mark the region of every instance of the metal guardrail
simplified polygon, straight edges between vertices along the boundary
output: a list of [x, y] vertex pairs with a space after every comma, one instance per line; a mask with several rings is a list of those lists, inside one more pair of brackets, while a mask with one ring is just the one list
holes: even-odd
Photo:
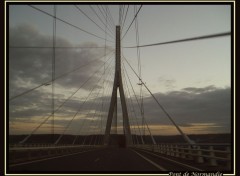
[[[167, 144], [145, 145], [132, 145], [131, 147], [137, 148], [159, 153], [166, 155], [180, 158], [193, 161], [197, 163], [208, 163], [209, 166], [218, 166], [223, 163], [228, 169], [231, 169], [231, 144], [225, 144], [208, 143], [206, 144], [197, 144], [193, 145], [185, 144]], [[17, 144], [9, 146], [9, 164], [23, 162], [36, 159], [52, 157], [53, 156], [58, 156], [67, 154], [71, 153], [75, 153], [103, 147], [105, 146], [100, 145], [69, 145], [39, 144]]]
[[208, 163], [209, 166], [218, 166], [223, 163], [226, 167], [227, 169], [231, 169], [231, 144], [211, 144], [207, 143], [209, 144], [197, 144], [190, 146], [192, 145], [186, 144], [166, 144], [146, 145], [133, 145], [132, 147], [138, 148], [171, 156], [189, 160], [191, 160], [197, 163]]

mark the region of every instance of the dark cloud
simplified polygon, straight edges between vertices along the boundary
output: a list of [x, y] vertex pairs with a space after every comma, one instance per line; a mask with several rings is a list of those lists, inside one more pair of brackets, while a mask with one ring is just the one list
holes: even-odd
[[[229, 132], [231, 125], [231, 88], [219, 88], [211, 85], [203, 88], [187, 87], [178, 91], [171, 91], [167, 93], [154, 93], [155, 96], [180, 127], [193, 127], [197, 124], [202, 125], [207, 128], [211, 128], [212, 132], [217, 131], [216, 128], [222, 132]], [[10, 48], [9, 53], [9, 83], [10, 97], [21, 93], [45, 82], [51, 80], [52, 72], [52, 49], [26, 48]], [[70, 120], [81, 106], [83, 106], [74, 121], [73, 126], [77, 127], [82, 123], [84, 119], [78, 119], [84, 116], [87, 122], [91, 121], [91, 117], [95, 114], [99, 122], [101, 115], [105, 123], [109, 107], [112, 83], [111, 81], [107, 81], [108, 86], [110, 86], [109, 92], [105, 91], [104, 97], [100, 96], [96, 98], [98, 92], [102, 87], [101, 83], [96, 87], [89, 101], [84, 103], [86, 97], [79, 98], [78, 96], [74, 96], [64, 104], [63, 108], [56, 113], [56, 117], [63, 117], [56, 120], [56, 124], [66, 126], [68, 120]], [[49, 115], [52, 110], [52, 92], [51, 86], [44, 86], [16, 99], [9, 104], [9, 115], [11, 121], [22, 119], [25, 120], [31, 117], [36, 117], [35, 122], [39, 121], [45, 116]], [[60, 75], [88, 62], [100, 57], [104, 54], [102, 49], [56, 49], [56, 76]], [[89, 75], [93, 74], [102, 62], [99, 61], [56, 81], [55, 104], [55, 109], [61, 105], [83, 82], [89, 78]], [[41, 34], [31, 26], [27, 25], [10, 28], [9, 37], [10, 46], [52, 46], [52, 38]], [[149, 95], [144, 98], [144, 106], [145, 118], [149, 125], [164, 125], [171, 124], [169, 120], [156, 103]], [[134, 97], [132, 98], [134, 108], [128, 103], [129, 116], [132, 124], [135, 114], [139, 120], [141, 120], [138, 105]], [[89, 92], [99, 78], [101, 74], [96, 74], [88, 83], [84, 88], [84, 91]], [[169, 88], [173, 88], [176, 81], [172, 79], [165, 79], [161, 77], [159, 81]], [[71, 43], [64, 39], [58, 37], [57, 44], [59, 46], [72, 47]], [[98, 46], [93, 43], [85, 43], [80, 46]], [[101, 112], [101, 101], [104, 101], [104, 112]], [[121, 106], [118, 105], [118, 111], [120, 117], [121, 115]], [[127, 103], [131, 102], [131, 98], [127, 98]], [[62, 91], [57, 91], [59, 87]], [[194, 129], [197, 131], [202, 128]]]
[[[37, 29], [30, 25], [22, 24], [23, 25], [13, 27], [9, 29], [9, 99], [35, 87], [44, 83], [52, 79], [52, 61], [53, 55], [52, 42], [52, 36], [49, 36], [39, 33]], [[104, 48], [93, 48], [89, 49], [89, 47], [100, 47], [96, 44], [91, 42], [87, 42], [74, 46], [68, 41], [57, 36], [56, 43], [56, 47], [84, 47], [82, 48], [70, 48], [66, 49], [56, 48], [55, 63], [55, 78], [78, 67], [91, 62], [89, 65], [67, 75], [55, 81], [55, 92], [54, 96], [55, 100], [55, 110], [82, 85], [92, 75], [91, 79], [79, 90], [87, 92], [94, 86], [98, 89], [102, 86], [96, 84], [102, 74], [103, 70], [102, 68], [100, 72], [95, 72], [103, 63], [103, 61], [99, 60], [104, 54]], [[22, 96], [18, 97], [9, 103], [9, 118], [11, 123], [14, 122], [27, 120], [28, 122], [35, 121], [35, 122], [40, 121], [45, 117], [49, 116], [52, 111], [52, 85], [41, 86], [41, 87]], [[76, 95], [66, 102], [62, 108], [56, 112], [56, 116], [72, 117], [79, 108], [83, 101]], [[34, 48], [36, 47], [51, 47], [49, 48]], [[108, 53], [111, 49], [107, 48], [106, 52]], [[74, 98], [79, 99], [74, 101]]]
[[[210, 132], [230, 132], [231, 128], [231, 88], [218, 88], [212, 85], [201, 88], [188, 87], [178, 91], [173, 91], [166, 93], [155, 93], [154, 95], [165, 109], [169, 113], [176, 123], [182, 127], [189, 127], [194, 128], [194, 131], [199, 131], [199, 133], [204, 129]], [[169, 125], [173, 126], [169, 119], [163, 112], [157, 104], [152, 97], [149, 96], [144, 98], [144, 110], [145, 118], [149, 125]], [[134, 97], [132, 98], [134, 109], [130, 103], [131, 102], [131, 98], [126, 98], [128, 104], [127, 108], [128, 108], [129, 117], [131, 118], [131, 122], [135, 122], [137, 116], [139, 123], [141, 123], [140, 113], [138, 104]], [[118, 98], [118, 115], [121, 119], [122, 113], [120, 99]], [[106, 116], [109, 108], [106, 108]]]
[[[178, 124], [181, 126], [186, 126], [193, 123], [213, 123], [217, 125], [222, 127], [222, 131], [230, 132], [231, 122], [231, 88], [217, 88], [213, 86], [208, 86], [204, 88], [197, 88], [191, 87], [185, 88], [180, 91], [173, 91], [165, 94], [161, 93], [154, 94], [156, 97], [163, 106], [176, 122]], [[168, 124], [166, 123], [170, 121], [167, 118], [153, 100], [150, 97], [145, 99], [145, 113], [150, 123], [154, 124], [155, 123]]]
[[[154, 95], [164, 107], [168, 113], [172, 116], [176, 123], [182, 127], [192, 128], [195, 132], [204, 133], [201, 129], [210, 132], [230, 132], [231, 124], [231, 88], [215, 88], [210, 91], [200, 91], [203, 93], [187, 92], [185, 91], [190, 89], [186, 88], [179, 91], [174, 91], [166, 93], [155, 93]], [[90, 123], [93, 119], [99, 122], [101, 117], [105, 123], [106, 121], [110, 100], [110, 96], [104, 96], [106, 97], [92, 98], [84, 103], [85, 99], [71, 100], [60, 110], [56, 113], [56, 117], [63, 117], [60, 119], [56, 119], [55, 123], [61, 125], [65, 126], [67, 123], [74, 115], [80, 107], [82, 107], [71, 126], [75, 129], [81, 125], [85, 119], [86, 123]], [[145, 118], [149, 125], [168, 125], [173, 126], [167, 117], [152, 98], [153, 97], [144, 97], [144, 106]], [[47, 114], [51, 111], [50, 106], [46, 111], [47, 106], [43, 106], [45, 102], [51, 103], [51, 99], [44, 99], [44, 96], [38, 96], [38, 98], [41, 97], [40, 102], [42, 102], [42, 106], [27, 105], [27, 99], [23, 102], [24, 108], [17, 111], [12, 112], [12, 118], [27, 117]], [[138, 123], [141, 124], [140, 114], [137, 102], [132, 98], [135, 114], [133, 112], [133, 108], [129, 103], [131, 100], [127, 97], [129, 115], [131, 124], [136, 124], [136, 115], [138, 119]], [[121, 112], [120, 99], [118, 98], [119, 125], [120, 126], [122, 113]], [[104, 103], [103, 112], [102, 111], [101, 102], [103, 99]], [[201, 89], [208, 90], [210, 86]], [[34, 95], [32, 95], [32, 100], [34, 100]]]
[[[43, 83], [52, 79], [52, 68], [53, 48], [12, 48], [13, 46], [28, 47], [52, 47], [52, 36], [47, 36], [40, 33], [34, 27], [25, 24], [18, 26], [9, 29], [9, 43], [10, 47], [9, 52], [9, 76], [10, 94], [11, 96], [16, 95], [22, 91]], [[56, 48], [55, 57], [55, 78], [62, 74], [70, 71], [81, 65], [85, 65], [91, 61], [104, 56], [104, 48], [90, 48], [75, 49], [77, 48], [66, 49]], [[65, 77], [56, 80], [56, 85], [64, 87], [73, 88], [77, 88], [93, 73], [104, 63], [100, 60], [96, 60], [87, 66], [80, 69], [72, 73]], [[62, 38], [57, 37], [56, 42], [56, 46], [67, 47], [73, 47], [73, 45], [68, 41]], [[82, 88], [87, 89], [93, 85], [98, 77], [96, 74], [88, 83], [89, 84]], [[94, 43], [89, 42], [87, 43], [80, 44], [77, 46], [86, 47], [98, 47], [98, 45]], [[107, 52], [109, 52], [111, 48], [107, 48]]]

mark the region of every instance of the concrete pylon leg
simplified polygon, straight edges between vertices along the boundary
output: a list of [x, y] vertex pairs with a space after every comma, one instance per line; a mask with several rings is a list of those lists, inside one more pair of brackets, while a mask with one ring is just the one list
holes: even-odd
[[[107, 122], [105, 132], [104, 141], [104, 145], [108, 145], [109, 143], [110, 132], [112, 123], [112, 121], [114, 113], [115, 104], [117, 103], [117, 87], [115, 86], [113, 86], [112, 97], [111, 96], [111, 101], [108, 114]], [[115, 85], [115, 80], [114, 83]]]
[[123, 124], [124, 132], [126, 139], [126, 143], [127, 145], [131, 145], [132, 144], [131, 133], [129, 122], [128, 114], [125, 98], [124, 92], [122, 84], [122, 80], [120, 77], [120, 84], [119, 88], [121, 103], [123, 114]]

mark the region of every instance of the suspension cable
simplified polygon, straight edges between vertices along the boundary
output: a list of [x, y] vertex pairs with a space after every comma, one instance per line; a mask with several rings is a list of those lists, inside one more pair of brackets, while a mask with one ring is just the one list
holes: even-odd
[[[79, 46], [78, 48], [78, 46], [74, 47], [68, 46], [70, 47], [64, 46], [55, 46], [55, 49], [88, 49], [103, 48], [104, 50], [105, 46], [103, 47], [83, 47]], [[53, 47], [51, 46], [47, 47], [49, 46], [9, 46], [9, 48], [18, 48], [23, 49], [21, 48], [28, 49], [36, 48], [39, 49], [48, 49]]]
[[[101, 136], [102, 132], [102, 128], [103, 124], [102, 126], [103, 122], [101, 121], [103, 121], [102, 119], [103, 117], [103, 113], [105, 109], [104, 108], [105, 103], [103, 103], [104, 96], [103, 98], [104, 94], [104, 91], [103, 91], [102, 98], [101, 112], [100, 115], [100, 123], [99, 121], [100, 125], [99, 132]], [[95, 143], [97, 143], [99, 144], [101, 142], [101, 138], [99, 135], [98, 143], [96, 140]], [[113, 68], [110, 72], [109, 70], [109, 73], [107, 73], [108, 77], [111, 71], [112, 72]], [[104, 90], [105, 89], [103, 84], [103, 90]], [[104, 81], [105, 83], [105, 79], [106, 79], [105, 77]], [[97, 138], [96, 139], [97, 141]]]
[[[85, 100], [80, 106], [77, 111], [73, 116], [71, 120], [69, 122], [65, 128], [63, 132], [56, 141], [55, 144], [59, 144], [58, 143], [62, 137], [68, 129], [70, 125], [71, 125], [73, 121], [80, 111], [85, 103], [86, 103], [87, 99], [88, 99], [92, 92], [97, 86], [101, 79], [102, 79], [103, 75], [98, 79], [99, 80], [95, 82], [97, 82], [95, 86], [91, 91], [90, 93]], [[111, 63], [111, 61], [107, 67], [108, 68]]]
[[[95, 109], [94, 114], [91, 119], [89, 126], [91, 125], [96, 114], [97, 108], [93, 108]], [[95, 98], [96, 100], [98, 97], [100, 92], [100, 88]], [[83, 145], [84, 145], [87, 137], [87, 136], [86, 134], [84, 141]], [[101, 104], [100, 103], [96, 104], [96, 102], [92, 102], [95, 103], [97, 107]], [[90, 114], [92, 109], [90, 109], [88, 115], [87, 116]], [[90, 126], [88, 129], [89, 132], [90, 128]], [[87, 125], [84, 125], [85, 128]]]
[[[86, 116], [90, 116], [89, 115], [91, 112], [93, 104], [97, 103], [94, 101], [93, 101], [88, 112]], [[86, 126], [88, 125], [85, 125], [86, 120], [86, 119], [85, 117], [83, 124], [84, 122], [84, 125], [84, 126], [83, 125], [80, 127], [82, 128], [80, 128], [78, 133], [81, 131], [83, 130], [81, 129], [85, 128], [83, 127]], [[84, 140], [82, 144], [83, 145], [84, 145], [87, 137], [86, 135], [84, 138]], [[95, 100], [96, 100], [100, 92], [100, 88], [95, 98]], [[73, 145], [75, 143], [77, 138], [78, 138], [78, 134], [77, 136], [75, 138]], [[96, 113], [96, 110], [95, 111]]]
[[[76, 134], [80, 134], [80, 132], [81, 132], [83, 127], [85, 124], [86, 119], [85, 118], [82, 124], [76, 133]], [[90, 108], [86, 116], [88, 116], [88, 115], [90, 112], [92, 108], [91, 108], [93, 103], [92, 101], [92, 105], [91, 103]], [[79, 135], [76, 135], [74, 140], [73, 143], [74, 145]], [[108, 76], [111, 76], [111, 74], [108, 74]], [[112, 71], [112, 70], [111, 69], [111, 71]], [[109, 85], [109, 87], [110, 87], [110, 86]]]
[[[130, 79], [128, 75], [127, 71], [124, 65], [123, 64], [124, 67], [123, 67], [125, 71], [128, 78], [130, 84], [132, 88], [132, 90], [134, 94], [136, 100], [139, 108], [140, 110], [140, 115], [142, 116], [143, 115], [141, 111], [142, 111], [141, 108], [142, 108], [137, 98], [136, 94], [134, 90]], [[156, 144], [155, 140], [151, 133], [147, 123], [146, 122], [146, 121], [143, 117], [143, 123], [142, 121], [143, 125], [146, 124], [151, 137], [153, 144]]]
[[110, 25], [113, 32], [115, 31], [115, 26], [114, 21], [112, 17], [109, 9], [108, 6], [104, 6], [107, 8], [104, 9], [103, 7], [103, 11], [104, 11], [109, 15], [107, 15], [109, 23], [109, 25]]
[[[54, 112], [55, 113], [69, 100], [85, 85], [90, 79], [96, 75], [98, 71], [102, 68], [103, 65], [101, 65], [101, 67], [96, 71], [86, 80], [85, 81], [71, 96], [66, 99], [65, 100]], [[34, 133], [48, 120], [53, 114], [51, 113], [48, 117], [47, 115], [47, 119], [46, 117], [43, 122], [38, 125], [32, 132], [21, 141], [18, 143], [22, 143], [21, 144], [26, 142], [30, 137], [33, 133]], [[109, 57], [109, 59], [107, 61], [111, 59]]]
[[[106, 40], [107, 39], [107, 34], [106, 36], [108, 22], [107, 17], [107, 13], [105, 10], [105, 16], [106, 14], [105, 21], [106, 19], [105, 23], [106, 21], [105, 26], [105, 38]], [[105, 79], [103, 79], [103, 84], [102, 99], [102, 112], [103, 110], [103, 97], [104, 93]], [[101, 115], [101, 125], [100, 130], [101, 128], [100, 133], [102, 133], [102, 113]], [[105, 39], [105, 47], [104, 54], [106, 59], [106, 41]], [[103, 74], [105, 77], [105, 65], [104, 68]]]
[[[105, 40], [105, 39], [101, 37], [96, 35], [96, 34], [91, 33], [79, 27], [64, 20], [57, 17], [56, 18], [56, 19], [64, 23], [77, 29], [88, 34], [92, 36], [94, 36], [100, 39]], [[54, 18], [54, 16], [36, 7], [32, 5], [27, 5], [30, 7], [47, 15]], [[109, 41], [109, 42], [113, 42], [114, 43], [113, 41]]]
[[[136, 121], [140, 136], [142, 143], [143, 145], [144, 143], [144, 142], [141, 131], [139, 125], [137, 118], [136, 112], [134, 107], [132, 97], [131, 98], [129, 87], [127, 83], [125, 73], [126, 71], [124, 67], [123, 68], [123, 72], [124, 70], [123, 74], [125, 82], [128, 92], [129, 98], [130, 96], [130, 100], [132, 107], [134, 116]], [[128, 74], [127, 76], [129, 81], [130, 81]], [[131, 82], [130, 83], [131, 85]]]
[[208, 39], [213, 38], [222, 37], [226, 36], [231, 35], [231, 32], [223, 32], [225, 33], [221, 33], [209, 35], [200, 36], [196, 37], [183, 39], [170, 41], [166, 42], [156, 43], [144, 45], [137, 46], [125, 47], [122, 48], [132, 48], [145, 47], [154, 46], [161, 45], [170, 44], [184, 42], [197, 40]]
[[124, 28], [125, 21], [128, 13], [129, 5], [128, 5], [125, 15], [123, 23], [121, 30], [121, 32]]
[[55, 77], [55, 54], [56, 38], [56, 14], [57, 8], [55, 4], [53, 7], [54, 14], [53, 23], [53, 45], [52, 66], [52, 140], [54, 140], [54, 116], [55, 116], [54, 112], [55, 106], [55, 81], [54, 83]]
[[153, 94], [142, 80], [138, 75], [136, 72], [129, 63], [125, 57], [123, 57], [124, 59], [127, 63], [136, 76], [138, 77], [141, 82], [151, 95], [152, 97], [156, 102], [165, 114], [173, 124], [179, 132], [182, 135], [186, 142], [190, 144], [191, 146], [193, 143], [193, 141], [189, 139], [189, 138], [180, 128], [174, 121], [167, 111], [165, 109], [159, 102], [155, 96]]
[[[140, 92], [139, 96], [141, 108], [140, 110], [141, 110], [142, 123], [143, 135], [145, 134], [144, 117], [145, 119], [144, 114], [143, 99], [142, 84], [138, 84], [140, 85]], [[141, 65], [140, 49], [140, 48], [137, 48], [137, 55], [138, 71], [139, 76], [142, 80]], [[138, 23], [138, 19], [136, 16], [135, 24], [136, 36], [136, 41], [138, 47], [140, 41], [139, 40], [139, 36]], [[137, 9], [135, 5], [134, 7], [134, 13], [138, 12], [137, 11]]]
[[[33, 87], [33, 88], [21, 93], [10, 98], [9, 101], [11, 101], [19, 97], [29, 93], [43, 86], [45, 86], [52, 82], [52, 80], [48, 81], [47, 81], [35, 87]], [[100, 60], [103, 56], [101, 57], [91, 61], [84, 65], [81, 65], [70, 71], [63, 73], [63, 74], [56, 77], [55, 78], [53, 81], [54, 81], [67, 75], [80, 69], [81, 68], [82, 68], [89, 65], [91, 63], [95, 62], [96, 60]], [[112, 51], [107, 54], [107, 55], [113, 53], [113, 51]]]
[[125, 33], [122, 38], [123, 39], [129, 30], [132, 24], [136, 18], [142, 7], [142, 5], [141, 5], [134, 17], [126, 32]]
[[[97, 7], [99, 11], [103, 17], [104, 18], [105, 17], [104, 12], [103, 14], [104, 8], [102, 12], [102, 9], [101, 9], [102, 7], [97, 5]], [[112, 24], [114, 29], [114, 23], [110, 17], [110, 15], [108, 15], [108, 16], [110, 20], [109, 19], [111, 26]], [[101, 7], [101, 8], [100, 8], [100, 7]]]
[[[144, 117], [143, 119], [143, 123], [142, 121], [143, 125], [146, 124], [148, 131], [150, 135], [151, 139], [154, 145], [155, 143], [156, 145], [156, 142], [153, 136], [147, 123]], [[142, 108], [141, 110], [142, 107], [139, 105], [136, 94], [135, 93], [133, 88], [133, 91], [135, 95], [135, 99], [136, 99], [139, 106], [141, 116], [143, 116], [142, 112]], [[132, 85], [131, 82], [131, 81], [125, 68], [124, 72], [125, 71], [131, 85]], [[144, 144], [143, 140], [142, 138], [142, 141]], [[144, 133], [143, 134], [144, 136]]]
[[[90, 5], [90, 7], [91, 9], [98, 18], [102, 23], [104, 26], [106, 25], [97, 13], [94, 8]], [[114, 35], [113, 31], [115, 30], [112, 28], [109, 29], [107, 26], [108, 31], [112, 33]], [[109, 27], [111, 27], [110, 25]], [[107, 13], [107, 12], [106, 11], [106, 13]], [[108, 18], [108, 17], [107, 16], [107, 18]], [[105, 18], [105, 20], [106, 20], [106, 19]]]
[[109, 6], [106, 6], [107, 14], [108, 12], [108, 16], [110, 19], [111, 24], [112, 23], [114, 29], [115, 29], [115, 25], [114, 20], [108, 7]]
[[[103, 107], [105, 114], [104, 118], [105, 117], [106, 117], [104, 121], [103, 120], [103, 124], [106, 124], [107, 122], [107, 112], [109, 108], [109, 104], [106, 102], [110, 102], [111, 100], [111, 93], [113, 88], [112, 83], [114, 78], [114, 74], [112, 74], [108, 77], [111, 78], [112, 76], [112, 81], [108, 81], [107, 87], [105, 93], [106, 91], [106, 95], [104, 97], [104, 104], [103, 106], [105, 107]], [[103, 144], [104, 136], [104, 135], [102, 135], [102, 142]], [[108, 80], [107, 78], [106, 80]]]
[[[80, 12], [83, 14], [91, 21], [100, 29], [105, 33], [105, 30], [100, 27], [102, 26], [100, 26], [93, 20], [82, 10], [76, 5], [74, 5], [79, 11]], [[112, 36], [107, 33], [110, 37], [114, 39], [113, 36]]]

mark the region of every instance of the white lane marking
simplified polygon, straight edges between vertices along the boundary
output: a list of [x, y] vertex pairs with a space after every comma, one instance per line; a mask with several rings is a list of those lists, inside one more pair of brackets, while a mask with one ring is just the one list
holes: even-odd
[[133, 150], [131, 150], [147, 161], [162, 171], [168, 171], [166, 169], [156, 163], [145, 157], [139, 153]]
[[59, 158], [67, 156], [76, 155], [81, 153], [85, 153], [90, 151], [94, 151], [92, 150], [86, 150], [88, 151], [84, 151], [70, 154], [59, 156], [48, 158], [38, 160], [30, 161], [22, 163], [14, 164], [9, 165], [9, 167], [13, 167], [22, 165], [34, 163], [48, 160]]
[[93, 161], [96, 162], [100, 160], [99, 158], [98, 158]]
[[205, 171], [198, 168], [185, 164], [178, 162], [168, 158], [161, 156], [158, 155], [144, 150], [142, 151], [153, 155], [166, 160], [173, 162], [186, 167], [197, 170], [198, 171]]

